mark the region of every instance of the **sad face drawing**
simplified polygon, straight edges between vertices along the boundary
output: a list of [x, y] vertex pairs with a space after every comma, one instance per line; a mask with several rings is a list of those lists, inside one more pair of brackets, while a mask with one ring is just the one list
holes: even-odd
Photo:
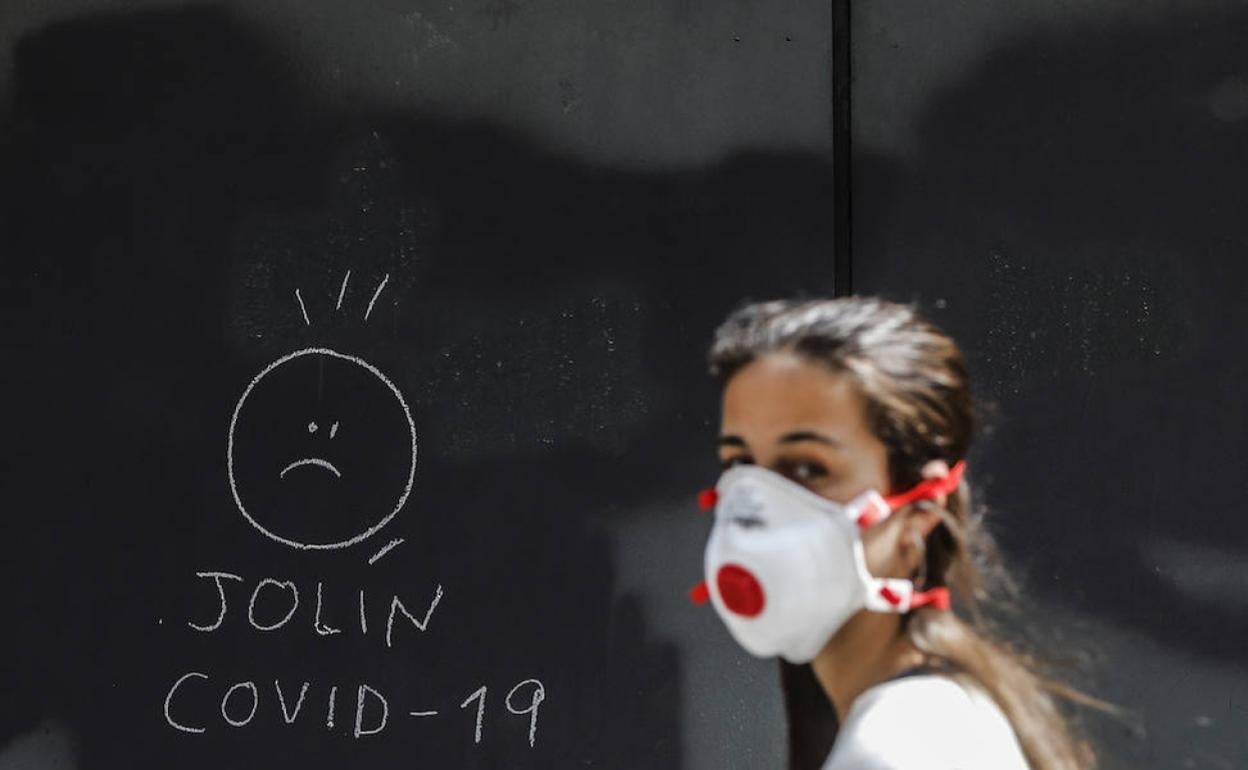
[[251, 524], [268, 537], [292, 547], [304, 549], [339, 549], [359, 543], [386, 525], [405, 505], [414, 481], [416, 454], [415, 426], [409, 408], [398, 388], [376, 368], [363, 360], [324, 348], [308, 348], [291, 353], [270, 364], [251, 381], [236, 405], [230, 425], [228, 444], [228, 471], [231, 490], [238, 509]]

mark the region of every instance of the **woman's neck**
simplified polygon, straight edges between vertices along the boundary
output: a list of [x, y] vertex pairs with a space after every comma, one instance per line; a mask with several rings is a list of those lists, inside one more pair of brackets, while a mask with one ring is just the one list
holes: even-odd
[[812, 662], [812, 671], [832, 703], [839, 720], [843, 723], [855, 699], [866, 690], [924, 662], [925, 657], [901, 631], [901, 617], [897, 615], [876, 613], [863, 610], [853, 617], [833, 636]]

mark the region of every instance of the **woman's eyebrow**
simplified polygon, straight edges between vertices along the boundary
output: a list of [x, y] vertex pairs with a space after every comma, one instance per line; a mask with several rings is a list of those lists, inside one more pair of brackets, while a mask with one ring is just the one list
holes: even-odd
[[[813, 431], [805, 430], [797, 431], [786, 434], [779, 439], [777, 443], [786, 444], [811, 441], [827, 445], [836, 448], [844, 448], [844, 443], [828, 435]], [[730, 434], [720, 436], [717, 442], [720, 447], [729, 447], [748, 448], [747, 443], [739, 436]]]
[[833, 437], [813, 431], [806, 430], [788, 433], [779, 439], [778, 443], [785, 444], [812, 441], [837, 448], [843, 448], [843, 443]]

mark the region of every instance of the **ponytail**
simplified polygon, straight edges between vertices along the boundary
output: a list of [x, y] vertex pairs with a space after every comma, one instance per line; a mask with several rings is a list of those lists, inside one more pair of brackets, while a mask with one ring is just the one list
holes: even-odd
[[984, 690], [1005, 714], [1033, 770], [1092, 770], [1096, 765], [1096, 755], [1087, 741], [1077, 734], [1061, 710], [1062, 703], [1078, 703], [1112, 711], [1111, 707], [1041, 674], [1038, 660], [996, 638], [982, 612], [981, 604], [992, 599], [991, 585], [1001, 592], [1017, 593], [1017, 588], [1003, 568], [993, 540], [982, 524], [982, 516], [971, 516], [969, 485], [964, 480], [957, 492], [949, 497], [945, 510], [931, 504], [940, 514], [942, 523], [930, 536], [926, 568], [928, 575], [944, 575], [953, 592], [962, 599], [972, 619], [967, 622], [954, 613], [921, 608], [906, 617], [905, 631], [914, 647], [950, 670], [955, 678]]

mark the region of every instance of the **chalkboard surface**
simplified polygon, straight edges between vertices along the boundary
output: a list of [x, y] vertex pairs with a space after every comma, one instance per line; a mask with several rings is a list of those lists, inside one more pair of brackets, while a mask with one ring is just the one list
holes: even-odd
[[[740, 299], [832, 291], [834, 226], [830, 4], [811, 0], [603, 4], [262, 2], [212, 6], [62, 0], [0, 6], [0, 530], [0, 768], [706, 768], [779, 766], [784, 747], [774, 666], [744, 656], [710, 614], [687, 606], [683, 590], [697, 580], [705, 526], [691, 496], [711, 479], [716, 395], [701, 361], [711, 328]], [[966, 348], [981, 395], [998, 407], [971, 461], [971, 477], [1034, 601], [1017, 621], [1048, 627], [1047, 654], [1097, 657], [1100, 679], [1079, 681], [1129, 709], [1141, 730], [1094, 721], [1114, 767], [1228, 768], [1246, 764], [1244, 526], [1238, 513], [1243, 461], [1244, 168], [1248, 89], [1242, 52], [1248, 14], [1217, 3], [858, 2], [840, 34], [853, 74], [853, 289], [918, 302]]]
[[[707, 613], [681, 608], [684, 589], [698, 579], [703, 532], [691, 495], [712, 478], [716, 393], [704, 374], [703, 350], [715, 322], [742, 297], [831, 290], [831, 173], [824, 153], [765, 148], [674, 168], [625, 167], [571, 158], [495, 121], [390, 107], [363, 97], [327, 100], [292, 53], [271, 44], [264, 29], [223, 11], [199, 9], [80, 15], [30, 31], [16, 44], [0, 149], [4, 219], [0, 242], [3, 355], [2, 611], [0, 741], [48, 766], [62, 754], [82, 768], [419, 767], [723, 767], [712, 751], [690, 757], [687, 734], [700, 730], [753, 766], [773, 765], [783, 746], [756, 738], [776, 725], [774, 702], [741, 697], [761, 681], [774, 694], [773, 668], [747, 663]], [[718, 670], [701, 726], [689, 725], [685, 667]], [[662, 624], [634, 589], [642, 583], [667, 606]], [[708, 639], [702, 660], [676, 640]]]

